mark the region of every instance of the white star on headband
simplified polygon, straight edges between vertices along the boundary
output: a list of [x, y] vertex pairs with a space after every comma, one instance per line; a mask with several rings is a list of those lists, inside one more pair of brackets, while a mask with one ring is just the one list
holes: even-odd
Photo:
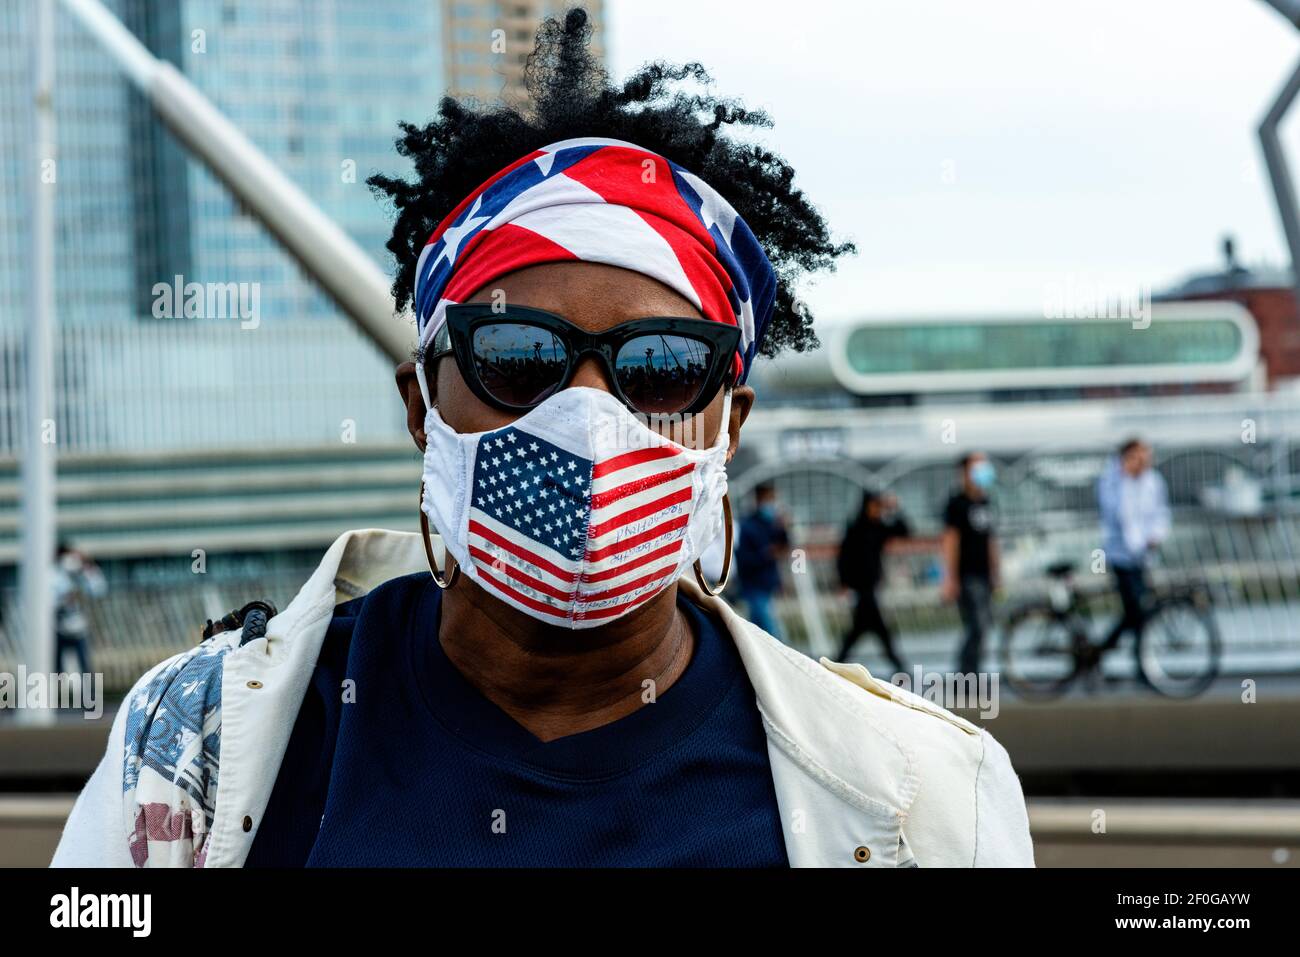
[[549, 175], [554, 162], [555, 156], [555, 152], [544, 152], [534, 159], [543, 176]]
[[714, 190], [693, 174], [685, 171], [679, 171], [679, 175], [689, 183], [701, 200], [700, 217], [706, 230], [710, 229], [715, 223], [718, 227], [728, 248], [732, 245], [732, 236], [737, 214]]
[[475, 217], [475, 213], [479, 210], [482, 200], [481, 194], [476, 200], [464, 222], [459, 225], [449, 226], [442, 236], [443, 247], [428, 271], [429, 275], [435, 271], [439, 262], [445, 258], [450, 262], [454, 264], [458, 248], [466, 236], [472, 233], [481, 225], [489, 220], [488, 216]]

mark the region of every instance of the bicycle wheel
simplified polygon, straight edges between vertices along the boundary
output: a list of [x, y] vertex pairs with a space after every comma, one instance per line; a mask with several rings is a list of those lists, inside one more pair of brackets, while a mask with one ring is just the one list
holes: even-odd
[[1149, 683], [1156, 691], [1168, 697], [1183, 698], [1195, 696], [1205, 690], [1218, 674], [1221, 654], [1221, 640], [1211, 612], [1201, 607], [1191, 597], [1179, 596], [1159, 600], [1146, 622], [1136, 649], [1138, 666]]
[[1086, 639], [1072, 620], [1061, 617], [1048, 606], [1030, 606], [1013, 613], [1002, 630], [1001, 655], [1004, 677], [1018, 693], [1027, 698], [1047, 699], [1061, 694], [1078, 673], [1076, 650]]

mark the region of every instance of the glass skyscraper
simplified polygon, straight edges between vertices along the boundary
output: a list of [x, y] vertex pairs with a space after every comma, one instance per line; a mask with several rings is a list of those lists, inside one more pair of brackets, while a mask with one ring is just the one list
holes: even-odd
[[[392, 266], [384, 246], [389, 234], [389, 213], [372, 195], [364, 181], [374, 170], [397, 171], [405, 165], [392, 149], [399, 119], [422, 121], [432, 114], [443, 91], [439, 5], [398, 0], [324, 0], [307, 4], [291, 0], [128, 0], [127, 20], [140, 36], [149, 36], [158, 55], [176, 59], [180, 69], [263, 151], [386, 270]], [[198, 282], [260, 282], [263, 318], [318, 316], [334, 308], [264, 230], [197, 161], [186, 159], [181, 183], [165, 175], [152, 179], [162, 219], [181, 211], [188, 220], [188, 248], [166, 247], [178, 269], [160, 269], [156, 281], [168, 281], [177, 270]], [[154, 169], [164, 173], [170, 166], [164, 149]]]
[[[372, 171], [405, 171], [405, 163], [392, 150], [399, 118], [421, 123], [433, 114], [443, 90], [442, 13], [439, 3], [388, 0], [109, 0], [108, 6], [155, 54], [171, 61], [387, 271], [389, 214], [364, 183]], [[335, 316], [336, 310], [269, 235], [198, 162], [187, 157], [92, 39], [62, 9], [58, 10], [56, 102], [58, 149], [57, 216], [58, 309], [60, 325], [149, 317], [153, 285], [181, 274], [186, 282], [258, 282], [262, 319]], [[22, 323], [29, 176], [38, 175], [27, 152], [30, 95], [31, 3], [17, 0], [0, 9], [0, 286], [0, 324]]]
[[[78, 25], [60, 10], [55, 14], [57, 61], [55, 88], [58, 146], [55, 165], [43, 169], [31, 152], [32, 48], [33, 4], [24, 0], [0, 3], [0, 328], [21, 325], [25, 317], [30, 193], [32, 182], [43, 175], [54, 177], [47, 187], [56, 191], [56, 261], [69, 267], [57, 282], [55, 302], [60, 324], [127, 318], [131, 313], [135, 284], [133, 269], [133, 184], [131, 172], [128, 91], [119, 69]], [[108, 0], [110, 9], [121, 13], [121, 0]]]

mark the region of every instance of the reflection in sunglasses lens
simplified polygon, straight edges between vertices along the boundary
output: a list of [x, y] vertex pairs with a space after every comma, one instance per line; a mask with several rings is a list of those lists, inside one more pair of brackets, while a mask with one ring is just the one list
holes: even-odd
[[563, 377], [567, 364], [567, 353], [564, 343], [550, 331], [523, 323], [498, 323], [481, 326], [474, 330], [471, 343], [477, 375], [484, 388], [499, 401], [512, 406], [525, 407], [540, 403], [556, 391]]
[[701, 341], [677, 335], [644, 335], [627, 341], [620, 349], [615, 362], [620, 387], [637, 411], [647, 414], [671, 414], [683, 412], [701, 395], [712, 357], [711, 346]]

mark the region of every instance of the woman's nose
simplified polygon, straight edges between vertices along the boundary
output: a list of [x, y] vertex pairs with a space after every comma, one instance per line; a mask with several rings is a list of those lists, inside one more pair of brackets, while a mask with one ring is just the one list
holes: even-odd
[[588, 354], [580, 357], [569, 386], [583, 386], [600, 389], [607, 392], [613, 393], [613, 385], [606, 373], [603, 363], [598, 360], [596, 356]]

